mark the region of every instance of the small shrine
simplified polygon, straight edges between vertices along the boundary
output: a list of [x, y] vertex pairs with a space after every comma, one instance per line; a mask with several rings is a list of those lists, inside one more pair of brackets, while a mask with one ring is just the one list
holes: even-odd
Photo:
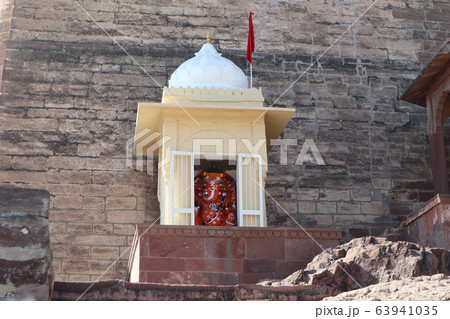
[[450, 250], [450, 201], [448, 171], [445, 137], [445, 121], [450, 115], [450, 38], [447, 38], [428, 64], [404, 94], [401, 99], [426, 108], [427, 112], [427, 128], [430, 146], [430, 154], [432, 171], [433, 185], [435, 196], [424, 205], [410, 214], [393, 232], [400, 233], [402, 239], [416, 242], [431, 247], [438, 247]]
[[182, 64], [171, 75], [168, 87], [164, 87], [161, 103], [144, 102], [138, 104], [134, 153], [137, 158], [158, 156], [158, 198], [160, 206], [159, 225], [138, 225], [130, 257], [127, 281], [136, 282], [213, 285], [252, 284], [264, 278], [283, 278], [306, 265], [321, 249], [337, 245], [342, 234], [341, 229], [315, 229], [268, 227], [265, 207], [265, 181], [268, 167], [267, 162], [272, 140], [278, 139], [294, 112], [294, 108], [265, 107], [261, 88], [249, 88], [248, 79], [240, 68], [217, 52], [209, 38], [196, 55]]
[[[135, 147], [135, 156], [158, 156], [158, 197], [161, 211], [160, 224], [165, 225], [251, 226], [258, 227], [268, 226], [266, 220], [264, 187], [267, 170], [267, 155], [270, 150], [270, 140], [276, 140], [280, 135], [295, 111], [294, 108], [263, 107], [264, 100], [261, 88], [248, 88], [248, 80], [243, 71], [231, 61], [221, 56], [210, 42], [210, 37], [195, 56], [179, 66], [171, 76], [168, 87], [164, 87], [162, 103], [138, 103], [135, 146], [145, 139], [143, 132], [157, 132], [161, 134], [160, 140], [152, 140], [153, 144], [159, 142], [161, 146], [156, 149], [149, 144], [145, 148]], [[150, 148], [156, 154], [147, 154]]]

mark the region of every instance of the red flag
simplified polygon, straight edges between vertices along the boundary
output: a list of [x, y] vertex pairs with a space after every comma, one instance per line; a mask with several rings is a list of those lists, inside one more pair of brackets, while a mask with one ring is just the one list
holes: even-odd
[[255, 48], [254, 35], [252, 19], [252, 12], [250, 12], [249, 17], [249, 32], [248, 36], [247, 53], [246, 57], [247, 61], [251, 63], [252, 65], [252, 53], [254, 52]]

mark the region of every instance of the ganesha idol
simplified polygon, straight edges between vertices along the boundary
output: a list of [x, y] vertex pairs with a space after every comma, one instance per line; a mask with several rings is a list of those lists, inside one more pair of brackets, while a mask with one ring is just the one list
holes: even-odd
[[233, 178], [224, 172], [219, 173], [203, 171], [195, 177], [195, 225], [220, 226], [236, 226], [236, 184]]

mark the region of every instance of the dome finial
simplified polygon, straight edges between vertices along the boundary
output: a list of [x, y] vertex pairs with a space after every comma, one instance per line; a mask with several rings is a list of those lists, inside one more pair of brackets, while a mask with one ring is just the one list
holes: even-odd
[[188, 87], [194, 88], [197, 87], [200, 89], [205, 88], [239, 89], [243, 89], [248, 88], [248, 81], [242, 70], [231, 61], [223, 57], [216, 50], [211, 42], [211, 36], [208, 31], [207, 42], [202, 45], [200, 51], [196, 52], [194, 57], [182, 63], [172, 74], [168, 84], [169, 88]]

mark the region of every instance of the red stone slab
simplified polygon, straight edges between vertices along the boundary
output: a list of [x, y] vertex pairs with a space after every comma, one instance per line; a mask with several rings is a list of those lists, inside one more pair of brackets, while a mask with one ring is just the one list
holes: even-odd
[[438, 194], [419, 209], [410, 214], [403, 223], [390, 232], [400, 232], [402, 239], [418, 243], [430, 247], [435, 247], [447, 249], [450, 249], [450, 195]]
[[271, 274], [276, 272], [276, 260], [274, 259], [247, 259], [243, 261], [243, 272], [246, 273], [271, 273]]
[[315, 255], [317, 248], [313, 247], [316, 245], [313, 240], [299, 239], [291, 239], [285, 241], [285, 260], [293, 260], [304, 259], [304, 255]]
[[140, 257], [140, 270], [143, 271], [185, 271], [185, 260], [181, 258], [176, 258], [154, 257]]
[[[241, 284], [253, 284], [263, 279], [280, 279], [299, 269], [303, 268], [322, 249], [318, 246], [328, 247], [337, 245], [342, 233], [341, 229], [317, 229], [240, 227], [176, 226], [157, 225], [151, 227], [145, 225], [139, 226], [135, 238], [140, 244], [135, 246], [131, 256], [137, 255], [139, 262], [139, 282], [145, 282], [171, 284], [228, 285]], [[138, 266], [130, 262], [129, 273]]]
[[247, 258], [262, 258], [281, 259], [285, 259], [285, 244], [286, 238], [248, 238], [247, 241], [246, 254], [247, 252]]
[[154, 236], [150, 237], [148, 252], [148, 256], [161, 257], [206, 257], [205, 237], [180, 237], [173, 235], [175, 236], [165, 237]]
[[238, 238], [226, 237], [226, 240], [222, 237], [214, 238], [216, 237], [209, 237], [206, 241], [206, 253], [208, 258], [244, 258], [246, 254], [246, 242], [245, 238]]
[[185, 261], [186, 266], [185, 267], [186, 271], [217, 272], [230, 273], [234, 272], [235, 273], [239, 273], [243, 271], [242, 259], [238, 258], [207, 259], [191, 258], [186, 258]]

